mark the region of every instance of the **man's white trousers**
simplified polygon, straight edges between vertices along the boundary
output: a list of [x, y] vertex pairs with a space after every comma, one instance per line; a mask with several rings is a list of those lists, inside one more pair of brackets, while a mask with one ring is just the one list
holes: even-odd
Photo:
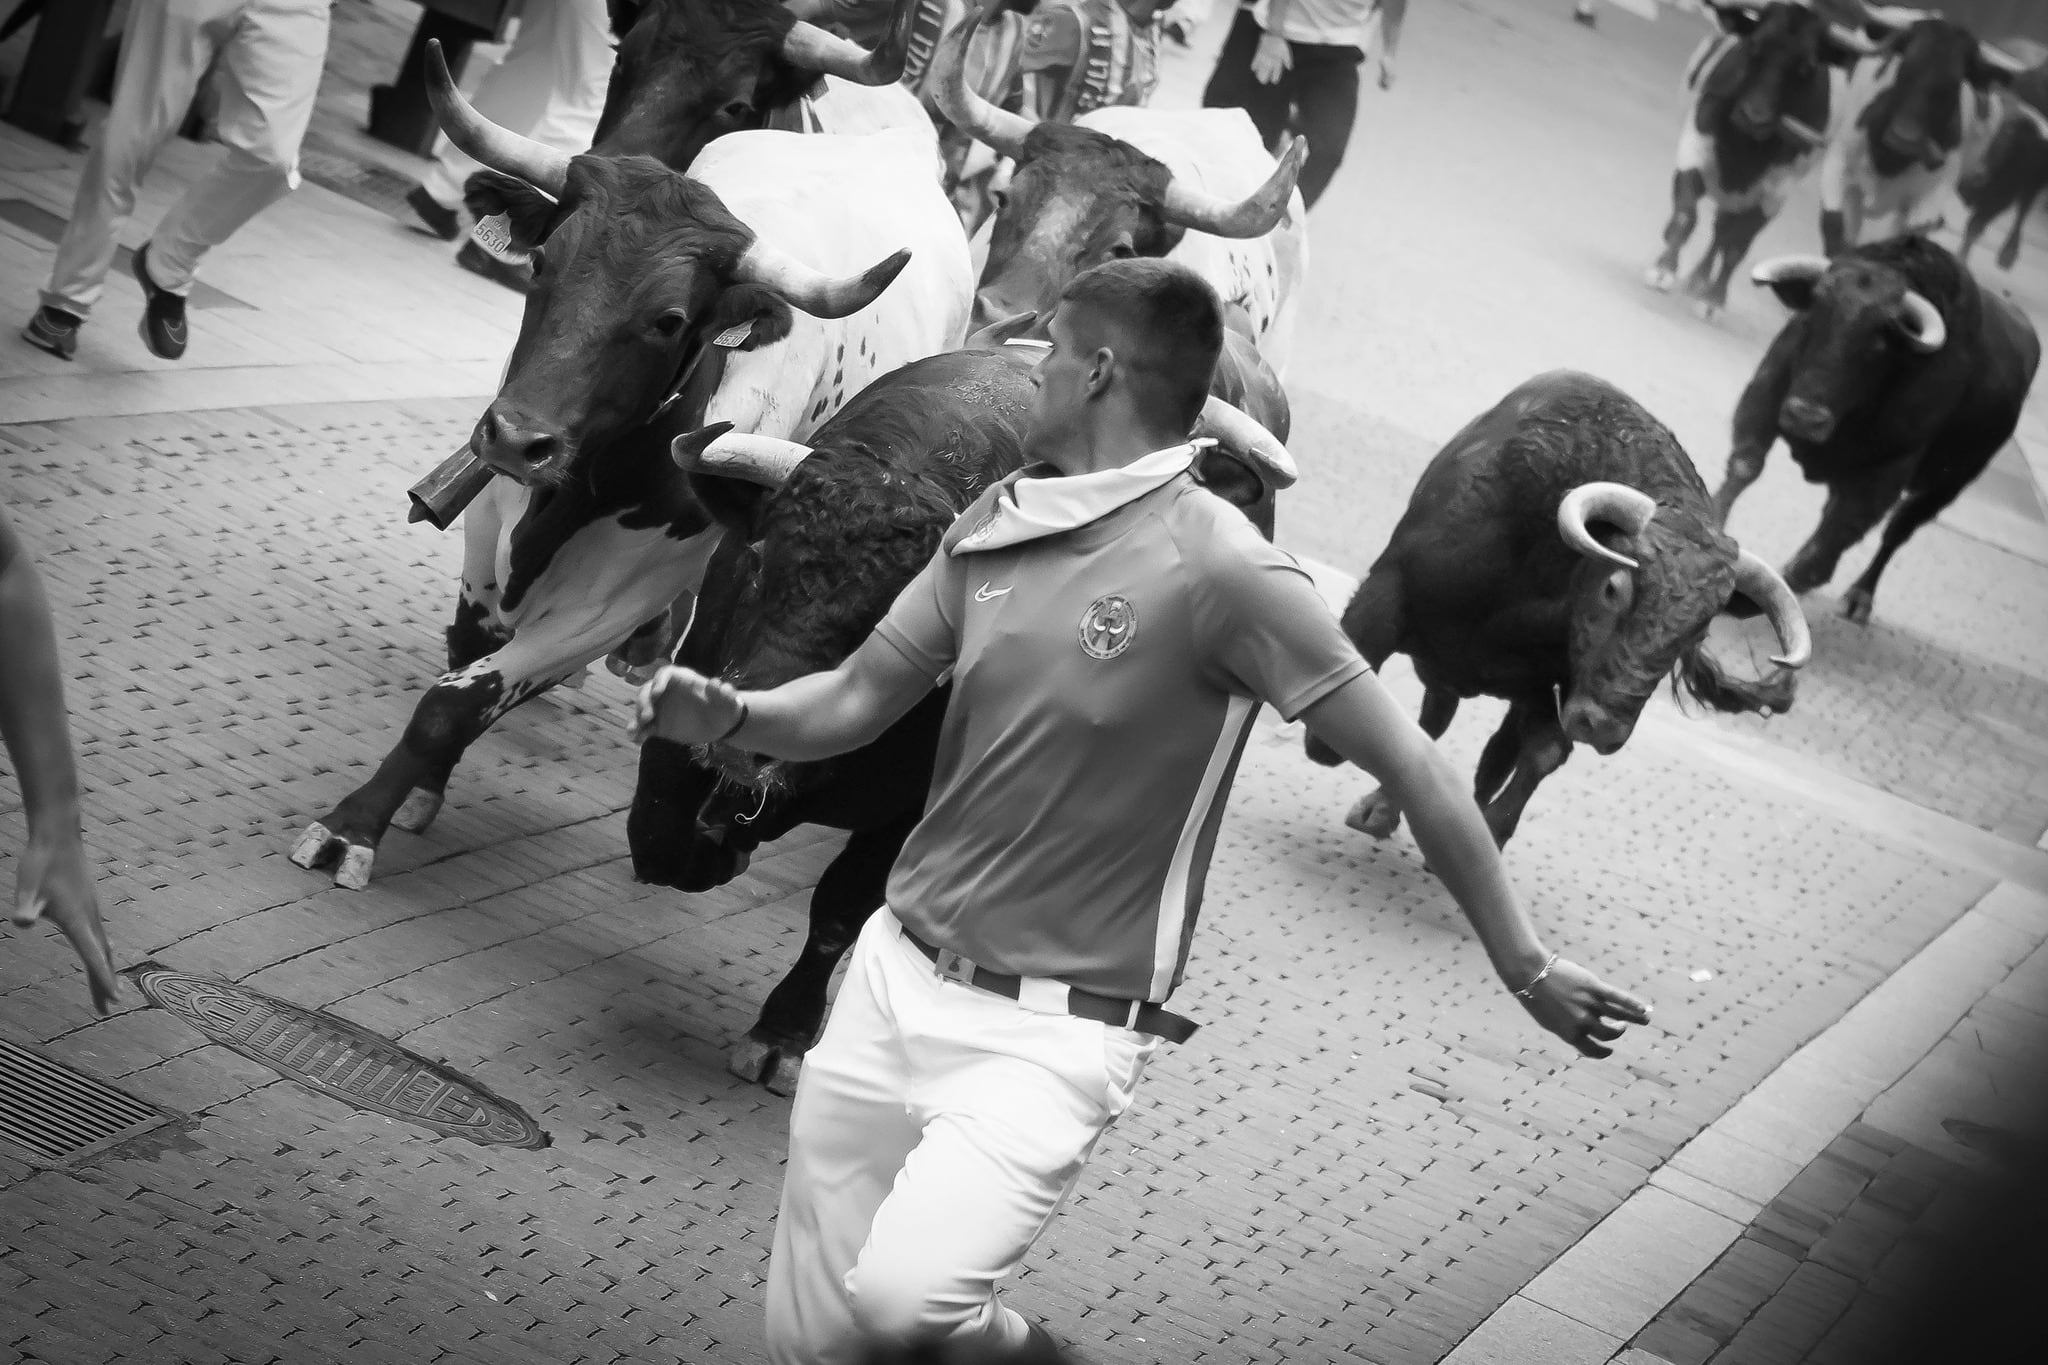
[[331, 0], [135, 0], [123, 31], [112, 105], [82, 170], [69, 225], [61, 241], [43, 302], [83, 318], [98, 300], [143, 176], [184, 117], [210, 64], [220, 68], [218, 131], [227, 153], [190, 186], [157, 226], [149, 241], [149, 270], [156, 284], [175, 293], [188, 293], [200, 258], [268, 206], [287, 195], [299, 182], [296, 158], [314, 107], [327, 45]]
[[1068, 1194], [1101, 1137], [1129, 1105], [1157, 1038], [1061, 1013], [1045, 1013], [939, 976], [884, 907], [863, 928], [821, 1041], [806, 1055], [792, 1113], [790, 1150], [767, 1285], [767, 1340], [774, 1365], [836, 1365], [858, 1359], [862, 1339], [984, 1338], [1002, 1346], [1021, 1343], [1025, 1322], [996, 1301], [996, 1287], [1018, 1264]]
[[[601, 115], [614, 62], [614, 42], [605, 0], [527, 0], [520, 13], [518, 29], [502, 60], [479, 81], [472, 101], [477, 110], [493, 122], [567, 155], [588, 151]], [[421, 180], [429, 195], [450, 210], [461, 204], [464, 182], [480, 165], [443, 138], [436, 160]]]

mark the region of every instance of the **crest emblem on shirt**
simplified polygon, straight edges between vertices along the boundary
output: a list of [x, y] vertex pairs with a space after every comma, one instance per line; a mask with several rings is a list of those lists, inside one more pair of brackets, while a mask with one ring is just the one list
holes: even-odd
[[1115, 658], [1129, 648], [1138, 630], [1138, 617], [1135, 607], [1128, 598], [1118, 594], [1110, 594], [1097, 598], [1084, 613], [1080, 623], [1079, 636], [1082, 649], [1091, 657], [1102, 660]]

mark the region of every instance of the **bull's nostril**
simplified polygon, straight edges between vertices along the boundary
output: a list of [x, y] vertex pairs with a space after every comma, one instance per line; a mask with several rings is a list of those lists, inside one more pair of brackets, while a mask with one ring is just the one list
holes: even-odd
[[557, 454], [560, 448], [560, 442], [557, 438], [546, 435], [535, 435], [529, 442], [521, 453], [523, 459], [530, 465], [544, 464]]

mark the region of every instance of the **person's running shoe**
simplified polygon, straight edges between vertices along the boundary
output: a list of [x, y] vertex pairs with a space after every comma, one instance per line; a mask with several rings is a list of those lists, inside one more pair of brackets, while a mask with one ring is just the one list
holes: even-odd
[[454, 210], [444, 207], [422, 186], [417, 185], [405, 195], [405, 203], [411, 208], [427, 231], [444, 241], [453, 241], [461, 234], [461, 224], [459, 216]]
[[22, 333], [23, 339], [33, 345], [67, 361], [74, 357], [83, 319], [68, 312], [43, 304], [32, 317]]
[[456, 256], [456, 263], [461, 267], [523, 295], [527, 292], [532, 280], [531, 267], [522, 262], [517, 264], [501, 260], [472, 240], [465, 243]]
[[158, 286], [148, 272], [147, 259], [149, 247], [146, 243], [135, 251], [132, 261], [133, 272], [145, 295], [146, 307], [139, 325], [140, 334], [149, 350], [160, 358], [174, 360], [181, 358], [187, 347], [186, 299]]

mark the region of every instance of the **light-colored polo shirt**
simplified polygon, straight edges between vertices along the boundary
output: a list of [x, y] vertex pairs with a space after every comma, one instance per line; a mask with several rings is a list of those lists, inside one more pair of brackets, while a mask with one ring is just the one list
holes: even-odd
[[937, 683], [950, 671], [954, 681], [925, 812], [893, 868], [886, 893], [891, 910], [917, 936], [1001, 972], [1053, 979], [1119, 998], [1164, 1001], [1181, 979], [1221, 814], [1259, 702], [1269, 702], [1287, 719], [1369, 670], [1293, 557], [1267, 543], [1241, 512], [1183, 473], [1086, 525], [993, 550], [960, 550], [1014, 481], [1051, 472], [1041, 465], [1005, 479], [970, 507], [946, 534], [940, 552], [900, 596], [875, 633]]
[[[1308, 45], [1366, 47], [1373, 8], [1372, 0], [1291, 0], [1280, 27], [1279, 35], [1290, 42]], [[1259, 0], [1253, 7], [1253, 17], [1263, 31], [1274, 32], [1269, 20], [1271, 0]]]

